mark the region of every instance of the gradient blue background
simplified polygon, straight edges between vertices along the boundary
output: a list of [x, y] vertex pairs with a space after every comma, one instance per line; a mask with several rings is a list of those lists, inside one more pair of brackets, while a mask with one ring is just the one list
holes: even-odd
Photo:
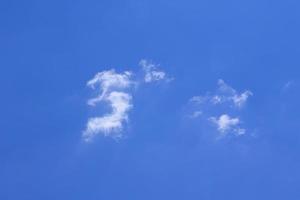
[[[189, 0], [185, 1], [173, 0], [104, 0], [94, 1], [62, 0], [42, 1], [0, 0], [0, 135], [0, 200], [63, 200], [68, 199], [151, 200], [170, 199], [245, 200], [276, 199], [300, 200], [300, 106], [300, 67], [300, 2], [295, 0], [207, 1]], [[119, 71], [139, 69], [138, 62], [143, 58], [153, 60], [176, 79], [172, 83], [162, 86], [145, 86], [135, 92], [134, 108], [130, 114], [130, 126], [125, 133], [127, 138], [118, 142], [110, 138], [98, 137], [90, 145], [81, 141], [81, 133], [92, 112], [85, 103], [91, 94], [84, 84], [98, 71], [115, 68]], [[216, 141], [198, 122], [184, 119], [185, 105], [190, 97], [213, 91], [219, 77], [238, 90], [250, 89], [254, 93], [243, 113], [246, 128], [253, 131], [253, 135]], [[291, 80], [290, 88], [283, 87]]]

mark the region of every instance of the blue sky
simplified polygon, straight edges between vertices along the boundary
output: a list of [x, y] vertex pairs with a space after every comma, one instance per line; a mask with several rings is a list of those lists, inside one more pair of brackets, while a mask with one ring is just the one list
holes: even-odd
[[[1, 91], [0, 108], [0, 199], [13, 200], [58, 199], [109, 199], [113, 200], [206, 199], [250, 200], [257, 199], [284, 199], [295, 200], [300, 198], [300, 137], [299, 133], [300, 123], [300, 78], [299, 2], [295, 0], [279, 1], [256, 0], [248, 1], [198, 1], [118, 0], [82, 1], [36, 1], [0, 0], [0, 87]], [[90, 119], [97, 119], [92, 128], [88, 129]], [[88, 105], [91, 99], [98, 98], [94, 105]], [[96, 79], [94, 86], [86, 83]]]

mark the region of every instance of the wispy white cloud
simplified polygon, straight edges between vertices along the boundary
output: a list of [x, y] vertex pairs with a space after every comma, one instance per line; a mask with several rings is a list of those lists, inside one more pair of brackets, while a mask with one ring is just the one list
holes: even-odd
[[217, 127], [218, 131], [223, 135], [224, 135], [231, 131], [232, 132], [236, 133], [237, 135], [241, 135], [245, 134], [246, 130], [239, 127], [240, 122], [241, 123], [239, 118], [238, 117], [234, 118], [232, 118], [228, 115], [226, 114], [222, 114], [222, 115], [218, 117], [219, 118], [213, 117], [209, 118], [210, 121], [214, 123]]
[[196, 118], [202, 115], [204, 113], [202, 111], [198, 110], [196, 111], [194, 111], [190, 116], [190, 118]]
[[86, 141], [90, 141], [94, 136], [101, 133], [107, 136], [120, 137], [120, 131], [122, 131], [124, 124], [128, 119], [128, 113], [132, 107], [131, 101], [132, 97], [126, 90], [134, 83], [131, 79], [132, 72], [117, 73], [113, 70], [104, 71], [96, 74], [94, 78], [88, 81], [87, 85], [93, 89], [98, 89], [98, 96], [87, 101], [89, 105], [94, 106], [98, 103], [102, 101], [108, 103], [112, 110], [111, 113], [107, 114], [102, 117], [93, 117], [88, 120], [86, 129], [83, 133], [83, 137]]
[[[129, 91], [139, 82], [135, 80], [132, 72], [126, 71], [121, 73], [117, 73], [114, 69], [98, 72], [92, 79], [87, 82], [87, 86], [96, 91], [97, 96], [88, 100], [88, 105], [95, 107], [98, 103], [103, 102], [107, 104], [110, 108], [111, 112], [102, 116], [98, 116], [89, 118], [87, 123], [86, 128], [83, 132], [83, 137], [85, 141], [91, 141], [93, 137], [99, 134], [106, 136], [110, 136], [114, 138], [118, 138], [122, 137], [122, 131], [124, 127], [129, 120], [129, 111], [133, 108], [132, 99], [132, 95]], [[166, 73], [162, 71], [158, 71], [154, 65], [149, 63], [145, 60], [141, 60], [140, 65], [142, 65], [145, 72], [145, 82], [148, 83], [155, 81], [163, 80], [167, 79]]]
[[87, 86], [93, 89], [98, 89], [100, 94], [96, 97], [89, 100], [88, 103], [89, 105], [93, 106], [97, 103], [103, 100], [111, 91], [116, 90], [124, 89], [128, 88], [134, 83], [131, 79], [132, 75], [132, 73], [128, 71], [126, 71], [123, 73], [116, 73], [114, 69], [111, 69], [111, 70], [100, 72], [95, 75], [94, 78], [89, 81], [88, 80]]
[[169, 78], [165, 72], [161, 70], [158, 69], [159, 66], [147, 60], [143, 59], [142, 59], [139, 64], [142, 68], [145, 74], [144, 79], [145, 82], [147, 83], [164, 80], [167, 81], [171, 81], [172, 79], [173, 78]]
[[[210, 92], [205, 95], [201, 96], [195, 96], [190, 99], [190, 104], [191, 102], [195, 110], [191, 115], [190, 113], [191, 118], [196, 118], [200, 116], [203, 119], [208, 120], [217, 126], [217, 130], [219, 131], [221, 135], [225, 135], [231, 132], [237, 135], [242, 135], [246, 133], [246, 129], [240, 127], [241, 122], [239, 117], [230, 118], [230, 114], [232, 113], [236, 114], [237, 112], [241, 112], [243, 107], [244, 107], [250, 96], [254, 95], [251, 91], [247, 90], [240, 93], [220, 79], [218, 81], [218, 85], [217, 89], [215, 93]], [[224, 112], [224, 109], [227, 110], [228, 114], [223, 114], [219, 112]], [[211, 117], [211, 115], [215, 115], [218, 112], [217, 117]]]
[[253, 95], [252, 92], [247, 90], [247, 91], [244, 92], [240, 94], [234, 94], [236, 95], [232, 96], [232, 100], [235, 106], [239, 108], [243, 107], [247, 101], [249, 97]]
[[132, 97], [132, 96], [126, 93], [122, 92], [111, 92], [105, 99], [110, 105], [112, 109], [112, 112], [102, 117], [94, 117], [89, 119], [87, 125], [87, 127], [83, 134], [83, 136], [86, 141], [90, 141], [94, 136], [100, 133], [102, 133], [106, 136], [118, 137], [122, 137], [120, 133], [123, 129], [124, 123], [128, 121], [128, 113], [132, 107], [131, 101]]
[[207, 103], [209, 103], [215, 105], [220, 104], [229, 103], [238, 108], [242, 108], [246, 103], [249, 97], [253, 95], [252, 91], [247, 90], [241, 93], [238, 93], [235, 89], [228, 85], [221, 79], [219, 80], [218, 81], [218, 87], [217, 91], [214, 95], [196, 96], [192, 97], [189, 101], [200, 104]]
[[222, 93], [227, 94], [225, 93], [232, 94], [236, 93], [236, 90], [232, 88], [232, 87], [225, 83], [225, 81], [221, 79], [219, 79], [218, 82], [218, 90]]
[[232, 102], [234, 106], [238, 107], [239, 108], [243, 107], [247, 101], [249, 97], [253, 95], [253, 94], [251, 91], [247, 90], [241, 93], [239, 93], [233, 88], [227, 84], [221, 79], [217, 81], [219, 82], [218, 83], [219, 89], [218, 87], [219, 94], [214, 97], [217, 98], [218, 102], [217, 100], [218, 103], [227, 102]]
[[206, 96], [193, 96], [189, 101], [192, 103], [200, 104], [205, 103], [208, 99], [208, 97]]

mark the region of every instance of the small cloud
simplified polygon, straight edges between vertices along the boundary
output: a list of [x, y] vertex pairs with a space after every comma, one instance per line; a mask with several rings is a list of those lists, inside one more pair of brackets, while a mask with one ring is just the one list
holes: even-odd
[[191, 116], [190, 114], [190, 118], [196, 118], [202, 115], [203, 112], [201, 111], [195, 111]]
[[144, 79], [145, 82], [147, 83], [159, 81], [163, 80], [168, 81], [168, 82], [174, 80], [171, 78], [167, 77], [167, 74], [163, 71], [158, 69], [158, 65], [156, 65], [144, 59], [142, 59], [139, 64], [142, 68], [145, 74]]
[[[223, 79], [219, 79], [217, 84], [219, 84], [215, 93], [208, 92], [206, 95], [200, 96], [196, 96], [192, 97], [189, 101], [191, 104], [193, 110], [191, 115], [190, 113], [190, 118], [196, 118], [201, 115], [203, 119], [207, 119], [216, 125], [218, 130], [223, 136], [232, 131], [235, 135], [242, 135], [246, 133], [246, 129], [240, 127], [240, 117], [233, 118], [229, 116], [234, 113], [236, 116], [237, 112], [241, 112], [248, 99], [254, 94], [248, 90], [240, 93], [232, 87], [227, 84]], [[229, 114], [221, 114], [225, 111], [225, 112]], [[220, 117], [210, 117], [216, 115]], [[201, 112], [198, 111], [201, 110]]]
[[253, 95], [253, 94], [251, 91], [247, 90], [245, 92], [239, 93], [233, 88], [227, 84], [221, 78], [218, 82], [219, 87], [218, 90], [220, 93], [221, 94], [217, 95], [218, 99], [217, 99], [219, 103], [222, 102], [232, 102], [234, 106], [238, 107], [239, 108], [243, 107], [247, 101], [249, 97]]
[[223, 135], [225, 135], [230, 132], [233, 132], [238, 135], [242, 135], [245, 134], [246, 130], [239, 127], [237, 126], [240, 124], [240, 120], [238, 117], [234, 118], [232, 118], [228, 115], [227, 114], [223, 114], [217, 118], [215, 117], [211, 117], [209, 120], [217, 126], [217, 130]]
[[216, 96], [211, 97], [211, 102], [214, 104], [221, 104], [223, 100], [224, 99], [220, 96], [218, 95], [214, 95]]
[[238, 128], [234, 129], [234, 132], [238, 135], [244, 135], [246, 133], [246, 129], [241, 128]]
[[244, 105], [247, 101], [249, 97], [253, 95], [253, 93], [252, 92], [247, 90], [247, 91], [244, 92], [240, 94], [234, 94], [234, 96], [232, 96], [232, 99], [235, 106], [239, 108], [243, 107]]
[[192, 97], [189, 101], [192, 103], [201, 104], [207, 101], [207, 97], [205, 96], [196, 96]]
[[219, 85], [218, 90], [222, 93], [226, 93], [231, 94], [231, 95], [236, 93], [236, 90], [231, 87], [225, 83], [225, 81], [221, 79], [219, 79], [218, 82], [218, 87]]
[[242, 108], [246, 103], [249, 97], [253, 95], [252, 91], [247, 90], [241, 93], [238, 93], [235, 89], [228, 85], [221, 79], [219, 80], [218, 81], [218, 87], [217, 91], [214, 95], [196, 96], [192, 97], [189, 101], [193, 103], [200, 104], [208, 103], [214, 105], [218, 105], [226, 103], [229, 103], [238, 108]]

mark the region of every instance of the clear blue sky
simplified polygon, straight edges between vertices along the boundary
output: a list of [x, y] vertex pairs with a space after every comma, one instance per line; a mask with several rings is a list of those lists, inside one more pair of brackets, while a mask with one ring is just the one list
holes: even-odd
[[[0, 116], [0, 199], [7, 200], [102, 200], [200, 200], [266, 200], [300, 200], [300, 58], [300, 2], [295, 0], [250, 0], [246, 1], [194, 0], [181, 1], [177, 0], [100, 0], [80, 1], [62, 0], [42, 1], [0, 0]], [[109, 106], [100, 104], [92, 109], [86, 102], [96, 94], [85, 85], [96, 73], [113, 68], [119, 73], [129, 70], [135, 73], [135, 79], [141, 76], [139, 63], [141, 59], [151, 60], [175, 80], [162, 83], [140, 84], [132, 93], [132, 108], [128, 114], [129, 118], [122, 132], [123, 138], [118, 140], [98, 134], [91, 143], [83, 141], [82, 134], [89, 118], [109, 113]], [[247, 99], [247, 104], [241, 109], [228, 105], [217, 110], [210, 105], [201, 106], [191, 105], [189, 100], [195, 96], [215, 95], [219, 78], [223, 80], [239, 94], [249, 89], [254, 94]], [[243, 135], [229, 134], [221, 138], [216, 137], [221, 130], [216, 127], [220, 115], [229, 112], [231, 117], [239, 117], [241, 127], [247, 130]], [[191, 112], [206, 108], [204, 117], [191, 117]]]

